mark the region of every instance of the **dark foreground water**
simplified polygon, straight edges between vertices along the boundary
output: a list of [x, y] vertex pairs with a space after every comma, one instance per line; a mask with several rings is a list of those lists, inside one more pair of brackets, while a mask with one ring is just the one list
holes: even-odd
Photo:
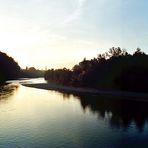
[[[84, 95], [76, 96], [70, 94], [66, 94], [53, 91], [43, 90], [32, 88], [25, 87], [21, 85], [18, 86], [20, 87], [12, 89], [8, 89], [8, 91], [1, 91], [0, 96], [0, 147], [5, 148], [17, 148], [15, 147], [22, 148], [100, 148], [141, 147], [148, 147], [148, 103], [144, 102], [126, 101], [119, 100], [118, 98], [99, 96], [88, 96]], [[32, 83], [36, 81], [39, 82], [39, 79], [35, 80], [35, 78]]]

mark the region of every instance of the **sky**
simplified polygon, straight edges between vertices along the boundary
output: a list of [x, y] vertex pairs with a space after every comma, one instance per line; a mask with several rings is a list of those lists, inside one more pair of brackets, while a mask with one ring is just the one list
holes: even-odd
[[19, 64], [22, 68], [34, 66], [39, 69], [52, 68], [62, 68], [64, 67], [71, 68], [76, 64], [83, 60], [83, 58], [89, 59], [95, 57], [100, 53], [106, 52], [112, 47], [119, 47], [127, 49], [128, 52], [133, 52], [138, 47], [142, 49], [143, 51], [148, 53], [148, 0], [73, 0], [4, 0], [0, 0], [0, 50], [13, 57]]

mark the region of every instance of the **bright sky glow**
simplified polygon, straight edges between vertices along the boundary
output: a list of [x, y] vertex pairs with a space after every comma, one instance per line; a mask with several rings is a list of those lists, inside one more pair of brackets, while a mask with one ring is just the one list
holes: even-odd
[[148, 1], [146, 0], [142, 0], [138, 1], [132, 0], [65, 0], [15, 0], [12, 1], [8, 0], [0, 0], [0, 50], [7, 53], [15, 59], [19, 63], [21, 67], [30, 66], [34, 66], [37, 68], [44, 69], [46, 65], [49, 68], [59, 68], [66, 67], [71, 68], [75, 64], [76, 64], [84, 58], [92, 58], [114, 46], [119, 46], [132, 51], [138, 47], [142, 48], [147, 53], [148, 41]]

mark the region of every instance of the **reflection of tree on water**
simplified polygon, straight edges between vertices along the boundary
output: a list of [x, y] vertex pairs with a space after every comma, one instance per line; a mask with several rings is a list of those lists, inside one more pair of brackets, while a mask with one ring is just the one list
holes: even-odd
[[[146, 102], [130, 100], [123, 98], [112, 97], [102, 96], [94, 96], [82, 95], [78, 95], [80, 96], [75, 98], [78, 98], [80, 101], [81, 105], [85, 112], [86, 108], [89, 108], [91, 112], [96, 113], [98, 114], [98, 118], [103, 118], [104, 120], [107, 119], [112, 127], [118, 128], [122, 128], [127, 129], [132, 122], [134, 122], [139, 130], [142, 131], [146, 122], [148, 118], [148, 102]], [[67, 96], [68, 98], [68, 95], [64, 95]]]
[[3, 100], [8, 98], [9, 96], [13, 95], [13, 94], [18, 87], [18, 85], [14, 84], [6, 84], [4, 85], [0, 85], [0, 100]]
[[93, 112], [97, 112], [101, 117], [105, 118], [107, 113], [110, 119], [110, 121], [109, 121], [111, 126], [119, 128], [121, 127], [127, 129], [130, 124], [133, 120], [139, 130], [142, 130], [148, 117], [148, 102], [132, 101], [130, 100], [116, 99], [101, 97], [93, 96], [81, 96], [79, 99], [84, 110], [88, 107]]

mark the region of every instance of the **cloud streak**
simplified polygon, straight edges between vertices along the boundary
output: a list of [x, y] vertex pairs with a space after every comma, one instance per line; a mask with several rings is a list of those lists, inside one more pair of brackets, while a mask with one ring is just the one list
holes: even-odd
[[77, 5], [77, 7], [74, 12], [67, 17], [64, 21], [64, 23], [65, 25], [70, 23], [76, 20], [80, 17], [83, 12], [83, 10], [84, 4], [86, 0], [78, 0]]

